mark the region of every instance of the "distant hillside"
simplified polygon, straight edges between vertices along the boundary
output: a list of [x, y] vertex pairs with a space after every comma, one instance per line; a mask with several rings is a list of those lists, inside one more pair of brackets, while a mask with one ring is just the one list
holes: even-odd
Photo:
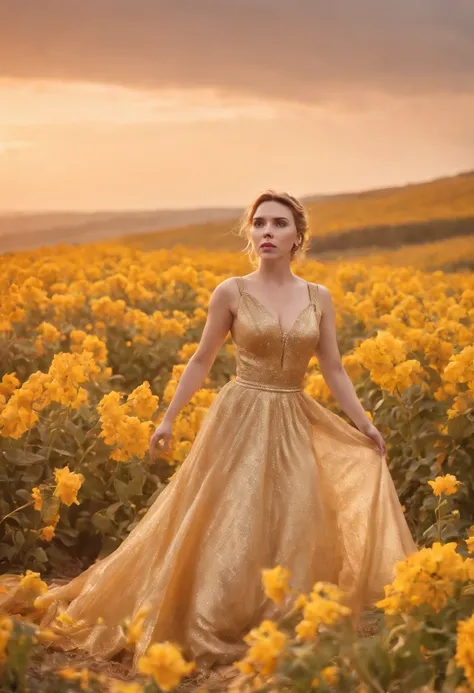
[[45, 245], [54, 245], [58, 243], [74, 244], [108, 240], [127, 234], [154, 232], [183, 224], [203, 222], [217, 219], [222, 220], [235, 218], [241, 211], [237, 209], [219, 208], [206, 209], [85, 212], [8, 213], [0, 214], [0, 252], [35, 248]]
[[[455, 176], [400, 187], [329, 196], [312, 201], [307, 204], [311, 225], [312, 243], [310, 254], [340, 251], [363, 247], [394, 247], [404, 244], [418, 243], [474, 233], [474, 171]], [[181, 245], [219, 250], [241, 250], [244, 243], [235, 233], [238, 216], [232, 220], [188, 225], [163, 231], [158, 234], [137, 234], [121, 238], [124, 242], [143, 249]]]
[[[321, 256], [332, 253], [354, 251], [358, 248], [389, 248], [471, 234], [474, 229], [474, 171], [455, 176], [399, 187], [326, 196], [313, 196], [302, 198], [309, 212], [312, 236], [311, 254]], [[169, 210], [118, 211], [88, 213], [70, 212], [19, 214], [0, 214], [0, 253], [61, 243], [78, 244], [116, 239], [144, 249], [149, 249], [181, 245], [220, 250], [240, 250], [245, 243], [234, 232], [243, 209], [233, 208], [207, 208], [201, 209]]]

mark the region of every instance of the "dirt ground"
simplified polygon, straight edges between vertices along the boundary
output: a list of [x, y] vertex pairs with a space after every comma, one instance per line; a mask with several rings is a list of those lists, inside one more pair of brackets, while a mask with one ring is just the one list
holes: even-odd
[[[125, 682], [139, 681], [141, 677], [132, 678], [129, 674], [129, 668], [126, 661], [117, 661], [113, 660], [99, 661], [82, 652], [77, 651], [67, 652], [53, 651], [49, 650], [48, 655], [42, 665], [32, 665], [29, 672], [32, 682], [44, 678], [48, 671], [53, 671], [62, 667], [71, 666], [79, 669], [85, 667], [96, 673], [102, 673], [109, 677]], [[229, 685], [237, 683], [239, 672], [231, 666], [214, 668], [209, 675], [196, 673], [189, 676], [175, 689], [175, 693], [223, 693], [228, 691]], [[371, 637], [377, 632], [381, 616], [374, 611], [366, 611], [362, 618], [359, 633], [362, 637]], [[126, 654], [131, 659], [131, 654]]]

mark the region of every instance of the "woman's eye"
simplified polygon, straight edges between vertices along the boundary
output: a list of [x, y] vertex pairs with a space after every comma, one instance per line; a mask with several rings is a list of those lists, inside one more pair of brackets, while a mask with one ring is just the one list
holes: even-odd
[[277, 221], [277, 225], [282, 226], [286, 226], [286, 220], [282, 219], [281, 219]]

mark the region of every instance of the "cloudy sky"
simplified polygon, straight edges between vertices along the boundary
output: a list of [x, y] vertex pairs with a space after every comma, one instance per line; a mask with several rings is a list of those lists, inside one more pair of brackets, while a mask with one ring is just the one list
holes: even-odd
[[255, 193], [267, 186], [285, 189], [296, 195], [336, 192], [417, 181], [474, 168], [474, 1], [468, 0], [225, 0], [0, 0], [0, 210], [152, 208], [247, 204]]

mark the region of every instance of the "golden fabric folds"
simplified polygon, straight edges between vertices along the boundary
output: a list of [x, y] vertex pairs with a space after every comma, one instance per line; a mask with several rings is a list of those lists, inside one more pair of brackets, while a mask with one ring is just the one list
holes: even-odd
[[[62, 636], [60, 647], [84, 649], [99, 658], [111, 658], [122, 650], [125, 643], [118, 623], [125, 617], [133, 617], [144, 604], [151, 606], [133, 661], [134, 672], [139, 658], [153, 641], [170, 640], [183, 646], [183, 654], [204, 668], [216, 663], [229, 664], [247, 651], [242, 637], [263, 619], [276, 617], [281, 609], [265, 596], [261, 580], [261, 569], [282, 565], [291, 571], [291, 586], [306, 593], [318, 579], [333, 582], [347, 592], [347, 601], [356, 614], [382, 596], [384, 585], [392, 581], [394, 564], [416, 550], [385, 461], [372, 440], [310, 397], [302, 388], [306, 370], [318, 340], [320, 315], [317, 287], [308, 283], [309, 302], [288, 331], [283, 332], [275, 315], [245, 288], [245, 281], [239, 278], [240, 302], [232, 333], [236, 349], [237, 377], [225, 385], [213, 402], [184, 463], [138, 525], [112, 554], [95, 564], [67, 584], [50, 590], [38, 600], [43, 609], [41, 625], [49, 625], [60, 607], [79, 623], [75, 626], [53, 625]], [[14, 595], [0, 595], [0, 608], [10, 608], [15, 600], [12, 576], [4, 576]]]

